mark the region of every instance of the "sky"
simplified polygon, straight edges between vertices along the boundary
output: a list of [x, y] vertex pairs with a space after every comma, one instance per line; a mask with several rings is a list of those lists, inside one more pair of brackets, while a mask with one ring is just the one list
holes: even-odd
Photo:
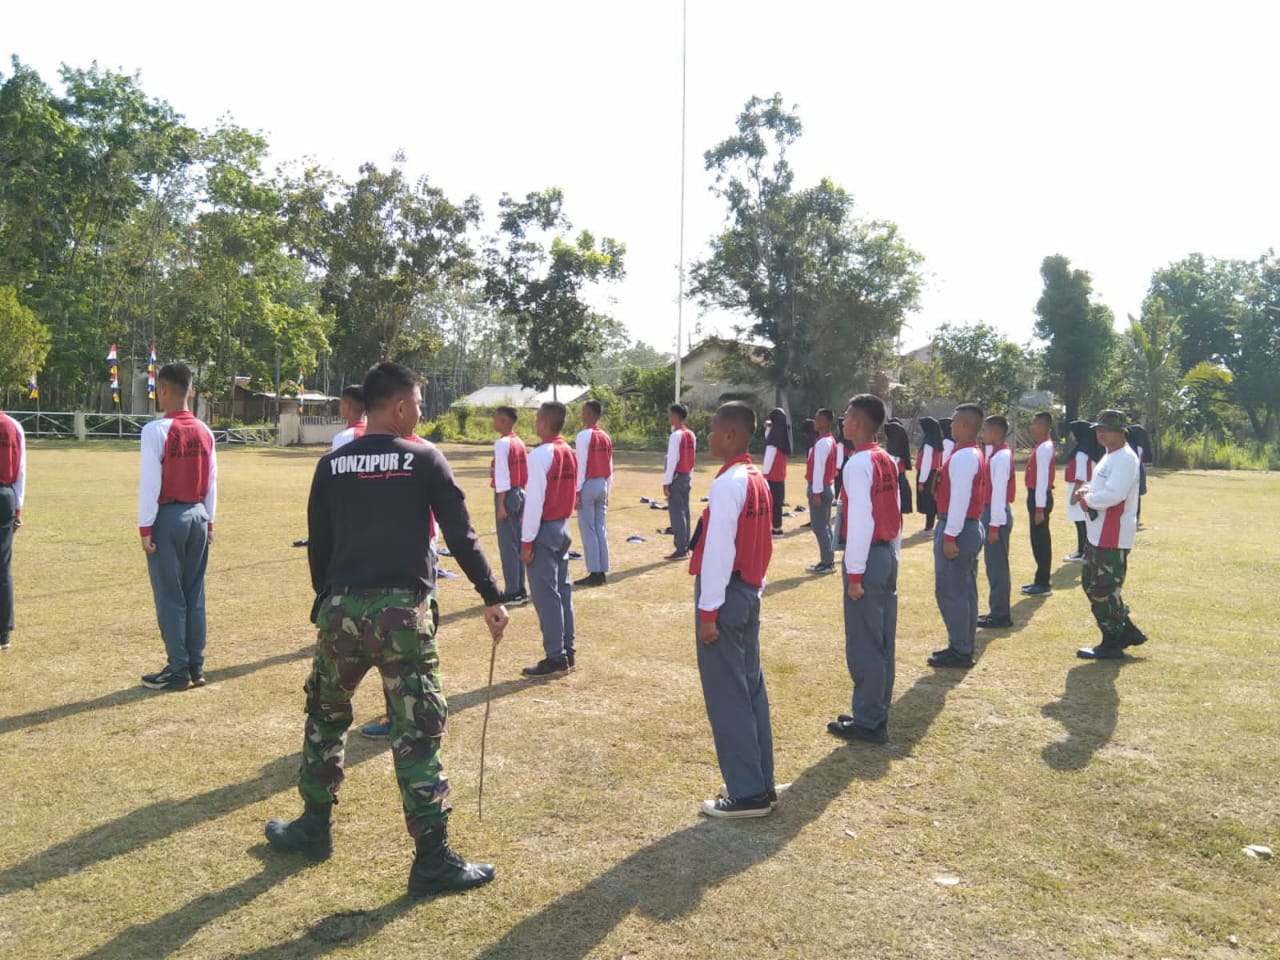
[[[790, 154], [799, 186], [829, 176], [854, 195], [860, 216], [895, 221], [907, 241], [925, 256], [926, 289], [901, 338], [904, 349], [920, 346], [943, 323], [987, 322], [1020, 343], [1031, 339], [1043, 257], [1060, 252], [1093, 276], [1096, 296], [1124, 321], [1139, 309], [1153, 270], [1190, 253], [1251, 259], [1280, 244], [1280, 190], [1274, 40], [1280, 33], [1280, 3], [1250, 2], [878, 2], [688, 0], [685, 253], [691, 263], [723, 224], [724, 204], [710, 193], [702, 152], [729, 135], [747, 98], [778, 93], [799, 112], [805, 132]], [[474, 193], [491, 212], [502, 195], [562, 186], [573, 225], [626, 243], [627, 279], [610, 290], [608, 308], [637, 337], [668, 351], [676, 345], [680, 233], [682, 8], [680, 0], [621, 3], [551, 2], [226, 2], [215, 5], [75, 0], [60, 5], [10, 4], [0, 25], [0, 53], [16, 55], [53, 83], [60, 63], [138, 71], [145, 91], [172, 104], [194, 127], [209, 128], [224, 116], [269, 136], [275, 162], [309, 158], [351, 178], [365, 160], [385, 166], [403, 149], [409, 173], [425, 176], [456, 200]], [[729, 334], [738, 319], [684, 305], [683, 344], [712, 333]]]

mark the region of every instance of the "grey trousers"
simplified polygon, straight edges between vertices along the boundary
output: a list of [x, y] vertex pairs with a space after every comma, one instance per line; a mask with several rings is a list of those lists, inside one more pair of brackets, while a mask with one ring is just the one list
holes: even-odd
[[939, 515], [934, 537], [935, 591], [936, 601], [947, 631], [949, 648], [960, 654], [971, 657], [975, 645], [978, 611], [977, 576], [978, 556], [982, 548], [983, 528], [979, 520], [967, 520], [956, 540], [960, 553], [956, 560], [948, 560], [943, 553], [945, 534], [945, 515]]
[[[525, 592], [525, 568], [520, 558], [521, 550], [521, 527], [525, 496], [524, 488], [511, 488], [500, 495], [495, 493], [495, 519], [499, 551], [504, 583], [504, 592], [508, 595], [517, 595]], [[507, 520], [497, 520], [498, 497], [504, 498], [507, 515]]]
[[691, 532], [690, 507], [691, 475], [686, 473], [675, 473], [669, 487], [668, 506], [670, 526], [673, 532], [674, 547], [677, 554], [688, 551]]
[[543, 521], [534, 541], [532, 562], [527, 571], [530, 594], [539, 619], [546, 658], [557, 659], [575, 651], [575, 619], [572, 598], [572, 586], [569, 576], [568, 552], [571, 542], [567, 520]]
[[15, 626], [13, 597], [12, 556], [17, 501], [13, 487], [8, 485], [0, 485], [0, 633], [7, 634], [11, 633]]
[[834, 553], [831, 522], [834, 493], [832, 486], [826, 486], [823, 491], [818, 504], [813, 504], [811, 487], [810, 492], [811, 527], [819, 548], [819, 563], [830, 566], [834, 565]]
[[760, 661], [760, 600], [758, 591], [735, 577], [730, 582], [717, 618], [719, 637], [713, 645], [696, 640], [696, 604], [700, 595], [700, 577], [695, 582], [695, 641], [700, 678], [719, 765], [729, 796], [735, 799], [759, 796], [774, 787], [773, 749], [768, 698]]
[[152, 539], [158, 551], [146, 556], [158, 620], [166, 650], [168, 668], [175, 673], [202, 672], [206, 640], [205, 588], [204, 581], [208, 556], [208, 517], [203, 504], [174, 504], [160, 505], [152, 529]]
[[848, 577], [839, 577], [844, 598], [844, 616], [847, 666], [854, 685], [851, 712], [855, 724], [872, 730], [887, 722], [895, 678], [895, 652], [898, 597], [897, 592], [898, 560], [891, 545], [881, 543], [870, 546], [863, 581], [864, 596], [856, 602], [847, 595]]
[[586, 480], [580, 493], [579, 524], [587, 573], [607, 573], [610, 568], [606, 526], [608, 481], [604, 478], [597, 477]]
[[834, 547], [843, 550], [846, 545], [845, 541], [844, 522], [844, 501], [837, 497], [835, 507], [835, 515], [833, 529], [833, 541]]
[[[995, 543], [991, 543], [984, 534], [982, 546], [985, 571], [989, 587], [989, 615], [996, 619], [1008, 619], [1011, 615], [1010, 595], [1011, 591], [1011, 579], [1009, 563], [1009, 545], [1013, 521], [1013, 511], [1011, 507], [1006, 510], [1006, 523], [999, 528], [1000, 532], [999, 540]], [[982, 520], [984, 530], [989, 530], [991, 510], [988, 505], [984, 510]]]

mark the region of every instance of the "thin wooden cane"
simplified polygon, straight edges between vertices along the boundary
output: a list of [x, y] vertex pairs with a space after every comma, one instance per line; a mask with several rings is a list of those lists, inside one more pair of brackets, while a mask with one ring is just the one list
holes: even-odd
[[483, 795], [485, 764], [485, 753], [487, 734], [487, 727], [489, 719], [494, 670], [498, 643], [495, 638], [492, 646], [486, 693], [485, 711], [482, 727], [482, 734], [480, 756], [480, 765], [478, 795], [478, 821], [483, 822]]

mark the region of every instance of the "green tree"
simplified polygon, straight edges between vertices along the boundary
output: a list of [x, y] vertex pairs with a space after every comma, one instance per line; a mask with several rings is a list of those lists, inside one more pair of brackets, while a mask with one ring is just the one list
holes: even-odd
[[1018, 397], [1031, 385], [1028, 366], [1022, 348], [1002, 336], [993, 328], [981, 322], [967, 326], [943, 325], [935, 335], [933, 343], [941, 368], [957, 401], [980, 403], [991, 412], [1006, 412], [1012, 409]]
[[1264, 442], [1274, 439], [1280, 426], [1280, 258], [1270, 251], [1244, 270], [1240, 306], [1232, 329], [1233, 350], [1226, 363], [1233, 375], [1234, 396], [1248, 418], [1255, 438]]
[[1221, 440], [1225, 433], [1227, 411], [1231, 403], [1233, 376], [1226, 368], [1203, 360], [1184, 375], [1179, 393], [1184, 423], [1194, 432], [1200, 433], [1203, 439], [1202, 458], [1202, 467], [1207, 468], [1209, 463], [1209, 451], [1211, 438]]
[[521, 202], [505, 194], [499, 204], [499, 235], [489, 244], [486, 289], [491, 302], [513, 326], [519, 341], [517, 375], [522, 385], [542, 389], [566, 383], [581, 383], [589, 379], [590, 364], [611, 340], [616, 340], [621, 328], [607, 315], [593, 308], [585, 298], [589, 286], [620, 280], [625, 276], [624, 245], [606, 236], [598, 241], [588, 229], [571, 236], [572, 225], [563, 212], [563, 190], [553, 188], [528, 194]]
[[1041, 268], [1044, 290], [1036, 306], [1037, 320], [1034, 333], [1046, 342], [1043, 358], [1045, 371], [1052, 385], [1062, 396], [1067, 420], [1078, 419], [1081, 401], [1098, 376], [1115, 336], [1113, 315], [1108, 307], [1091, 302], [1092, 282], [1087, 271], [1071, 268], [1069, 259], [1061, 255], [1045, 257]]
[[1237, 296], [1241, 286], [1241, 264], [1215, 260], [1195, 252], [1186, 258], [1154, 271], [1147, 297], [1161, 299], [1168, 311], [1179, 317], [1180, 332], [1178, 350], [1181, 375], [1203, 361], [1222, 363], [1234, 352], [1232, 333], [1238, 306]]
[[50, 332], [37, 318], [34, 312], [20, 303], [13, 286], [0, 286], [0, 390], [25, 385], [31, 375], [42, 368], [49, 350]]
[[1178, 348], [1181, 332], [1178, 318], [1170, 313], [1159, 296], [1150, 296], [1144, 301], [1141, 318], [1129, 317], [1130, 326], [1127, 335], [1133, 389], [1140, 400], [1143, 417], [1151, 439], [1153, 463], [1160, 463], [1161, 438], [1179, 384]]

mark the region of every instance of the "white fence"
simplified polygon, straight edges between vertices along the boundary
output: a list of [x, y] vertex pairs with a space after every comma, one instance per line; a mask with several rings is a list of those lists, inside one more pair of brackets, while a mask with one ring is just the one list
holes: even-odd
[[[20, 423], [28, 437], [70, 440], [113, 439], [139, 440], [143, 426], [154, 418], [146, 414], [104, 414], [79, 412], [10, 411], [8, 415]], [[234, 444], [274, 444], [276, 439], [276, 427], [269, 425], [253, 425], [213, 430], [215, 442]]]

